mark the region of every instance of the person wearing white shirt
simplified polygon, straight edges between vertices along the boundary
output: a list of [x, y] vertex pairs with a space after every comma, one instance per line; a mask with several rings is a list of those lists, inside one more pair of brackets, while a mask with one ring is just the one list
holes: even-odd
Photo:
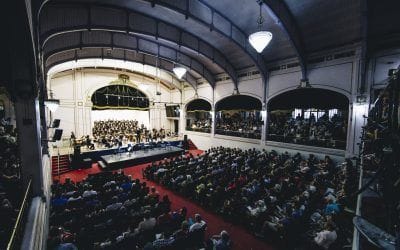
[[315, 236], [314, 241], [316, 244], [324, 249], [329, 249], [330, 245], [335, 242], [337, 238], [337, 234], [335, 230], [333, 225], [331, 223], [327, 223], [326, 225], [326, 229], [321, 231], [317, 233], [316, 238]]
[[190, 232], [191, 232], [204, 228], [206, 226], [206, 222], [201, 218], [200, 214], [195, 214], [195, 223], [190, 226], [189, 231]]

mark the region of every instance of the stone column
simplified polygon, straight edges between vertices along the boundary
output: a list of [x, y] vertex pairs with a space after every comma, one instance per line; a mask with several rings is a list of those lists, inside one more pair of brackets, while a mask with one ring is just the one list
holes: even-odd
[[268, 130], [267, 125], [268, 125], [267, 122], [267, 115], [268, 115], [267, 111], [265, 107], [263, 107], [263, 109], [261, 111], [261, 115], [263, 123], [262, 127], [261, 136], [261, 144], [264, 145], [265, 145], [265, 144], [267, 137], [267, 128]]
[[41, 129], [47, 130], [45, 128], [41, 128], [40, 121], [40, 111], [38, 99], [33, 97], [23, 98], [17, 97], [15, 103], [16, 121], [18, 132], [19, 151], [21, 157], [22, 171], [22, 175], [24, 186], [26, 186], [31, 178], [32, 184], [33, 196], [41, 196], [43, 193], [43, 174], [41, 144]]
[[216, 117], [215, 109], [214, 105], [212, 105], [212, 109], [210, 113], [211, 113], [211, 135], [213, 138], [215, 134], [216, 122], [215, 115]]
[[181, 103], [180, 107], [179, 120], [178, 124], [179, 128], [178, 127], [178, 132], [180, 136], [183, 136], [185, 130], [186, 118], [186, 111], [183, 105]]

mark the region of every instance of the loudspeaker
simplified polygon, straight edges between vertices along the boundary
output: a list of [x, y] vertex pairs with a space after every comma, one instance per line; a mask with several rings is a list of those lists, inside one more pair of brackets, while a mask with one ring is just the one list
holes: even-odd
[[61, 129], [56, 129], [53, 136], [53, 140], [56, 141], [60, 140], [62, 136], [63, 130]]
[[60, 119], [54, 119], [52, 124], [51, 128], [58, 128], [60, 124]]
[[184, 150], [188, 150], [188, 137], [185, 133], [183, 141], [183, 146]]

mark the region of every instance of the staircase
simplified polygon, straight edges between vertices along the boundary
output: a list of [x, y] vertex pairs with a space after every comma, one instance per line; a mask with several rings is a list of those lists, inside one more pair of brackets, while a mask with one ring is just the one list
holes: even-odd
[[188, 139], [188, 149], [190, 150], [194, 150], [198, 149], [194, 143], [193, 143], [191, 139]]
[[69, 157], [69, 155], [60, 155], [60, 156], [59, 164], [60, 162], [59, 171], [58, 173], [58, 156], [52, 156], [51, 160], [52, 172], [52, 176], [58, 176], [59, 173], [60, 175], [68, 172], [71, 171]]

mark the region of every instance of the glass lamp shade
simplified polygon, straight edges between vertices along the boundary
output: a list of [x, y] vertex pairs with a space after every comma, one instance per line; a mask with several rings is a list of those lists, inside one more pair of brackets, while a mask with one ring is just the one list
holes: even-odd
[[179, 67], [175, 67], [174, 66], [173, 71], [179, 80], [180, 79], [181, 79], [186, 72], [187, 70], [185, 68], [178, 66]]
[[272, 33], [267, 31], [260, 31], [251, 34], [248, 39], [253, 48], [259, 53], [261, 53], [264, 49], [264, 48], [268, 46], [268, 45], [272, 39]]
[[59, 106], [60, 102], [59, 100], [53, 99], [48, 99], [47, 101], [46, 99], [44, 103], [48, 109], [52, 112], [55, 112]]

